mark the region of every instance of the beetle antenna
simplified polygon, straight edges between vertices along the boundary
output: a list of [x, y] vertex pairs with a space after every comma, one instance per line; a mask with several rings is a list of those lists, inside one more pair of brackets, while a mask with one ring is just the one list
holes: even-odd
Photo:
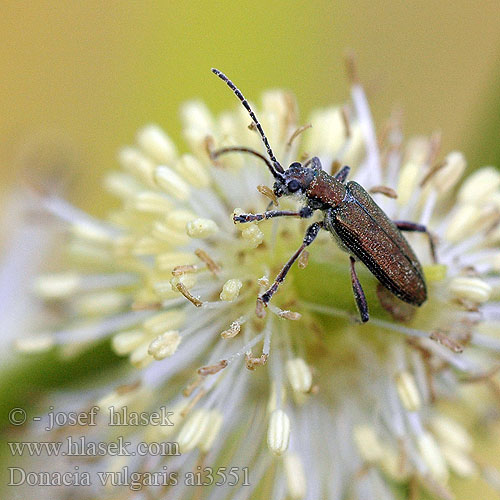
[[211, 152], [210, 155], [213, 160], [215, 160], [221, 155], [233, 152], [241, 152], [251, 154], [255, 156], [264, 161], [270, 170], [273, 171], [273, 166], [271, 162], [265, 156], [258, 152], [250, 148], [237, 146], [225, 147]]
[[247, 101], [241, 92], [234, 84], [231, 80], [229, 80], [225, 74], [214, 68], [212, 68], [212, 72], [225, 82], [237, 97], [248, 112], [253, 121], [267, 150], [268, 155], [273, 166], [267, 165], [275, 178], [280, 177], [281, 179], [284, 169], [275, 157], [267, 138], [255, 114]]

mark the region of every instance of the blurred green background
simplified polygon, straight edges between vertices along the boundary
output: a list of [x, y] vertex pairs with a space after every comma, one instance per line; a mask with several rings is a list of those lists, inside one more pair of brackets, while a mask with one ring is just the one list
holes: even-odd
[[150, 121], [158, 122], [179, 140], [178, 108], [183, 101], [196, 96], [203, 99], [216, 111], [237, 104], [227, 91], [208, 71], [214, 65], [229, 74], [253, 101], [263, 89], [283, 86], [296, 92], [304, 116], [311, 108], [342, 100], [349, 94], [342, 59], [347, 47], [355, 51], [361, 76], [370, 94], [374, 113], [379, 124], [397, 104], [405, 111], [405, 131], [410, 134], [443, 130], [444, 151], [454, 148], [465, 150], [473, 167], [492, 160], [487, 151], [475, 149], [482, 142], [479, 130], [490, 114], [499, 115], [497, 106], [488, 106], [499, 80], [500, 30], [500, 4], [497, 0], [478, 3], [460, 0], [406, 2], [391, 0], [380, 3], [365, 0], [300, 2], [255, 0], [251, 2], [170, 1], [158, 2], [95, 1], [35, 2], [9, 0], [2, 2], [0, 58], [1, 65], [0, 118], [0, 178], [3, 190], [27, 159], [34, 164], [32, 153], [43, 144], [46, 158], [53, 154], [64, 158], [64, 163], [78, 168], [72, 198], [81, 206], [103, 214], [108, 201], [98, 188], [103, 171], [115, 165], [116, 148], [131, 141], [137, 128]]
[[[178, 113], [181, 102], [194, 97], [204, 99], [215, 112], [236, 104], [234, 98], [209, 71], [213, 65], [227, 73], [254, 102], [265, 88], [284, 87], [296, 92], [303, 116], [316, 107], [345, 100], [349, 91], [342, 58], [347, 48], [355, 50], [360, 75], [368, 91], [376, 122], [380, 124], [396, 105], [404, 110], [406, 135], [443, 131], [443, 152], [456, 148], [465, 151], [472, 169], [491, 162], [500, 165], [500, 4], [498, 0], [477, 2], [460, 0], [406, 2], [394, 0], [379, 2], [360, 0], [292, 2], [283, 0], [243, 2], [176, 1], [152, 2], [98, 1], [34, 2], [7, 0], [1, 3], [0, 34], [0, 198], [4, 195], [23, 167], [42, 168], [53, 161], [74, 174], [68, 196], [79, 206], [101, 216], [111, 202], [99, 186], [104, 171], [115, 166], [116, 149], [132, 141], [136, 130], [147, 122], [159, 122], [177, 141], [181, 140]], [[42, 361], [32, 366], [46, 386], [61, 384], [57, 374], [45, 375]], [[459, 483], [459, 489], [464, 499], [478, 494], [477, 483]], [[498, 446], [485, 445], [482, 451], [498, 462]], [[497, 498], [489, 491], [481, 491], [481, 499]]]

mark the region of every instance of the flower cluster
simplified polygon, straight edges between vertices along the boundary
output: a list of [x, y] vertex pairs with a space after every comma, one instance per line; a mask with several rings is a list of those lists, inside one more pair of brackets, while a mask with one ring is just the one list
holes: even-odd
[[[163, 460], [158, 457], [111, 460], [107, 469], [129, 464], [137, 470], [192, 470], [201, 463], [250, 468], [250, 484], [236, 492], [226, 485], [202, 489], [204, 498], [325, 498], [394, 499], [403, 486], [423, 487], [440, 498], [451, 498], [450, 473], [465, 477], [480, 475], [494, 483], [494, 471], [480, 463], [472, 449], [472, 438], [460, 421], [460, 407], [476, 417], [484, 417], [491, 403], [470, 390], [480, 384], [497, 387], [500, 307], [494, 296], [498, 292], [500, 264], [500, 173], [492, 167], [480, 168], [459, 185], [467, 163], [461, 152], [440, 153], [438, 135], [404, 142], [397, 115], [376, 135], [362, 86], [354, 81], [350, 103], [313, 112], [309, 128], [300, 123], [294, 96], [282, 91], [267, 91], [256, 111], [277, 157], [283, 165], [318, 156], [325, 171], [333, 173], [344, 164], [352, 167], [351, 178], [362, 184], [391, 219], [414, 221], [429, 227], [438, 257], [433, 259], [426, 235], [412, 234], [407, 237], [423, 265], [429, 298], [419, 309], [401, 302], [380, 286], [367, 271], [359, 270], [370, 307], [371, 321], [361, 325], [352, 296], [348, 257], [324, 230], [300, 259], [266, 309], [256, 314], [256, 299], [269, 285], [289, 257], [300, 245], [309, 221], [288, 218], [242, 224], [233, 223], [233, 214], [263, 212], [273, 199], [270, 173], [255, 156], [233, 153], [213, 158], [213, 150], [239, 145], [258, 150], [263, 146], [243, 107], [214, 117], [202, 102], [189, 102], [182, 110], [183, 131], [190, 151], [182, 155], [162, 129], [152, 124], [137, 132], [136, 144], [119, 151], [121, 169], [107, 174], [104, 187], [120, 200], [106, 222], [94, 219], [56, 197], [48, 196], [41, 201], [45, 209], [63, 219], [71, 236], [66, 253], [71, 270], [38, 277], [35, 290], [68, 324], [62, 329], [19, 340], [18, 348], [30, 351], [56, 344], [67, 349], [110, 335], [114, 352], [129, 359], [132, 367], [99, 396], [84, 392], [88, 405], [141, 408], [152, 411], [163, 405], [174, 412], [175, 426], [133, 429], [131, 440], [177, 440], [182, 455]], [[181, 498], [194, 492], [181, 484], [152, 493], [155, 498]], [[279, 208], [295, 210], [304, 201], [282, 197]]]

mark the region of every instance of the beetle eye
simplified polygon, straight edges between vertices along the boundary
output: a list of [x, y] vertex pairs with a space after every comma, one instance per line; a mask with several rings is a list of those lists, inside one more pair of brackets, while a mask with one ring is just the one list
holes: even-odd
[[300, 183], [297, 180], [293, 179], [287, 184], [287, 187], [290, 192], [294, 192], [298, 191], [300, 187]]

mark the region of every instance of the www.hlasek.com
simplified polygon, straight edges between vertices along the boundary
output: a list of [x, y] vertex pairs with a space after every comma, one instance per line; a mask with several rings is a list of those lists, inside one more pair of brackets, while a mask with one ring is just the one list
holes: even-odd
[[118, 471], [101, 471], [93, 472], [80, 470], [80, 466], [75, 466], [73, 471], [29, 472], [20, 467], [8, 467], [10, 478], [7, 486], [70, 486], [83, 487], [98, 484], [104, 486], [122, 486], [134, 491], [138, 491], [145, 487], [168, 486], [176, 486], [182, 484], [186, 486], [204, 487], [209, 486], [250, 486], [248, 467], [219, 467], [215, 468], [197, 466], [194, 470], [181, 473], [177, 471], [169, 472], [167, 466], [163, 466], [158, 472], [139, 472], [131, 471], [127, 465]]
[[177, 442], [170, 442], [166, 441], [158, 442], [143, 442], [133, 443], [125, 440], [123, 436], [119, 436], [115, 441], [95, 441], [89, 440], [84, 436], [69, 436], [62, 441], [12, 442], [7, 443], [10, 449], [11, 455], [16, 456], [82, 456], [86, 457], [109, 456], [180, 456], [179, 445]]

